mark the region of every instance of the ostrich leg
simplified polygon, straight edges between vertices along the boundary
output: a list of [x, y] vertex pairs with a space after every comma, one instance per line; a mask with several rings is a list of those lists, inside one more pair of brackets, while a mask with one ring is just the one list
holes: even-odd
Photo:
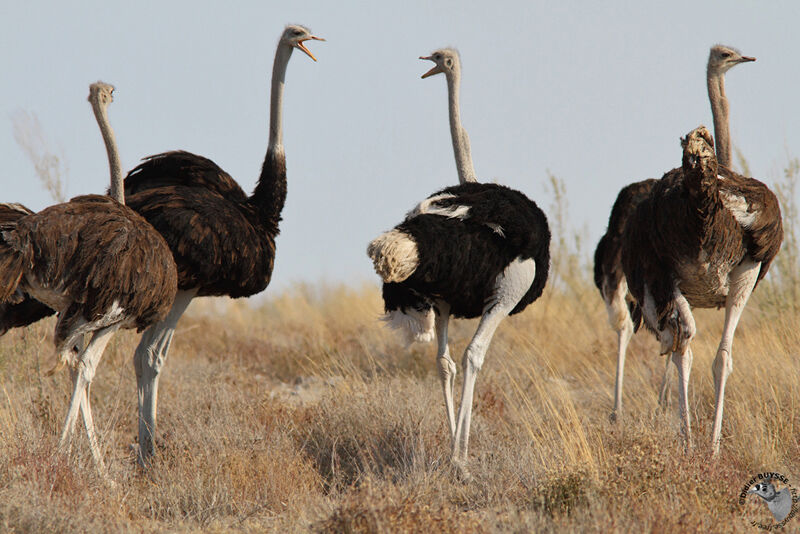
[[437, 305], [438, 314], [436, 312], [435, 325], [438, 345], [437, 364], [444, 397], [451, 438], [455, 436], [454, 394], [454, 389], [456, 372], [456, 366], [449, 353], [448, 340], [449, 304], [440, 301]]
[[156, 427], [157, 407], [157, 394], [159, 375], [168, 354], [171, 342], [177, 323], [196, 293], [192, 291], [178, 291], [171, 309], [164, 321], [155, 324], [145, 331], [134, 355], [134, 365], [137, 377], [138, 389], [139, 419], [139, 444], [138, 459], [141, 466], [146, 468], [149, 464], [149, 459], [154, 453], [154, 440]]
[[469, 473], [466, 465], [474, 388], [478, 372], [481, 368], [494, 333], [501, 322], [514, 308], [530, 287], [534, 279], [536, 266], [533, 259], [522, 260], [516, 259], [497, 278], [494, 297], [487, 305], [476, 332], [466, 350], [462, 362], [464, 374], [462, 393], [453, 444], [452, 461], [463, 477], [468, 480]]
[[731, 350], [735, 330], [742, 313], [757, 280], [761, 265], [748, 259], [738, 265], [730, 275], [730, 289], [726, 301], [726, 309], [723, 333], [713, 365], [716, 398], [715, 415], [712, 433], [712, 455], [717, 455], [719, 451], [724, 400], [724, 391], [727, 379], [732, 371], [733, 364]]
[[84, 421], [93, 458], [96, 464], [101, 469], [105, 468], [96, 438], [88, 397], [89, 387], [93, 379], [98, 365], [107, 344], [118, 328], [118, 324], [96, 331], [88, 344], [77, 360], [76, 367], [71, 374], [73, 382], [73, 391], [70, 402], [60, 440], [59, 447], [63, 449], [67, 444], [72, 436], [79, 409], [83, 412]]

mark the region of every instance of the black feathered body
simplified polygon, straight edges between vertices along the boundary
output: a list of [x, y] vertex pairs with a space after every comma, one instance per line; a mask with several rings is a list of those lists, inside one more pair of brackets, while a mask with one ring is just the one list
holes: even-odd
[[140, 331], [165, 317], [173, 302], [177, 288], [177, 276], [174, 263], [164, 240], [144, 219], [129, 208], [105, 196], [86, 195], [21, 218], [14, 223], [4, 225], [0, 237], [0, 301], [9, 301], [22, 292], [59, 311], [59, 321], [56, 331], [56, 343], [62, 342], [80, 323], [97, 321], [105, 317], [124, 328], [135, 328]]
[[[0, 304], [0, 336], [4, 335], [11, 328], [26, 326], [55, 313], [52, 309], [39, 302], [27, 295], [20, 292], [14, 298]], [[14, 223], [23, 217], [35, 213], [23, 205], [14, 203], [10, 204], [2, 203], [0, 207], [0, 227]]]
[[637, 301], [643, 302], [646, 284], [654, 300], [659, 321], [658, 330], [663, 329], [665, 319], [674, 313], [674, 293], [676, 285], [692, 307], [724, 307], [729, 288], [729, 273], [747, 257], [762, 264], [757, 280], [763, 278], [781, 245], [783, 234], [779, 204], [774, 194], [760, 181], [740, 175], [726, 168], [714, 166], [713, 170], [690, 172], [679, 167], [668, 172], [654, 186], [650, 195], [637, 206], [626, 228], [622, 256], [624, 269], [630, 289]]
[[265, 289], [271, 278], [275, 254], [275, 238], [279, 231], [280, 212], [286, 199], [286, 180], [285, 161], [282, 154], [268, 153], [254, 195], [249, 198], [231, 177], [210, 160], [187, 152], [179, 151], [151, 156], [130, 172], [125, 181], [126, 203], [143, 216], [167, 241], [178, 268], [178, 285], [181, 290], [197, 289], [197, 296], [224, 295], [236, 298], [250, 296]]
[[442, 300], [450, 304], [450, 313], [457, 317], [471, 318], [482, 316], [496, 289], [497, 278], [512, 261], [533, 259], [536, 266], [535, 278], [527, 292], [510, 313], [518, 313], [541, 295], [548, 275], [550, 233], [545, 215], [534, 202], [518, 191], [497, 184], [466, 183], [458, 186], [449, 187], [431, 195], [435, 202], [421, 205], [416, 212], [412, 212], [396, 229], [412, 237], [417, 246], [419, 261], [414, 273], [401, 283], [384, 283], [383, 294], [387, 312], [410, 307], [420, 310], [432, 306], [436, 300]]

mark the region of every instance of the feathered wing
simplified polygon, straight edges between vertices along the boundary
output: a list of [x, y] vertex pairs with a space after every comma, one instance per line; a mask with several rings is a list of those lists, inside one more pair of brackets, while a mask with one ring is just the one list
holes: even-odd
[[[34, 299], [25, 293], [17, 292], [16, 285], [20, 280], [14, 276], [12, 267], [7, 263], [13, 261], [9, 250], [3, 248], [8, 246], [3, 242], [0, 234], [0, 276], [3, 280], [0, 284], [0, 293], [8, 293], [4, 302], [0, 302], [0, 337], [11, 328], [26, 326], [55, 313], [52, 309]], [[0, 203], [0, 232], [13, 229], [16, 222], [24, 216], [33, 214], [33, 211], [20, 204], [14, 203]], [[9, 286], [12, 282], [15, 286], [12, 292]]]
[[[720, 167], [720, 178], [719, 188], [724, 203], [731, 199], [736, 203], [733, 207], [743, 209], [743, 213], [734, 213], [734, 217], [741, 215], [742, 220], [748, 223], [742, 227], [746, 237], [748, 253], [757, 262], [762, 262], [757, 283], [765, 276], [772, 262], [780, 249], [783, 238], [782, 217], [779, 203], [777, 197], [765, 184], [758, 180], [740, 175], [724, 167]], [[745, 205], [735, 202], [740, 199], [746, 199]]]
[[209, 189], [179, 186], [168, 186], [143, 191], [126, 198], [127, 205], [144, 217], [166, 240], [177, 264], [180, 289], [198, 288], [198, 296], [227, 295], [235, 298], [248, 296], [262, 291], [269, 283], [274, 263], [275, 249], [274, 237], [267, 232], [260, 233], [256, 223], [257, 213], [249, 204], [231, 201]]
[[247, 196], [233, 178], [210, 159], [184, 151], [171, 151], [146, 157], [140, 164], [129, 172], [124, 182], [126, 198], [131, 195], [147, 190], [171, 186], [194, 187], [211, 191], [231, 201], [242, 202], [247, 201]]
[[0, 225], [4, 224], [13, 223], [20, 219], [20, 218], [34, 213], [33, 211], [21, 204], [17, 203], [0, 203]]
[[[74, 198], [70, 202], [53, 206], [20, 220], [13, 231], [14, 245], [26, 261], [26, 278], [33, 278], [39, 288], [60, 293], [71, 303], [70, 308], [62, 313], [79, 313], [87, 321], [95, 320], [117, 307], [134, 318], [135, 324], [129, 325], [141, 330], [167, 314], [177, 289], [177, 277], [174, 264], [165, 242], [137, 213], [105, 196], [88, 195]], [[65, 320], [62, 329], [66, 331], [70, 326], [70, 321]]]

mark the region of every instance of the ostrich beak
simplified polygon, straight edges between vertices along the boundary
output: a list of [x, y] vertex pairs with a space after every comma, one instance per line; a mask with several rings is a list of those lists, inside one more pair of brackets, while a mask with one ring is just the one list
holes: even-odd
[[322, 41], [325, 41], [325, 39], [320, 37], [314, 36], [313, 35], [306, 39], [302, 40], [298, 42], [296, 46], [310, 57], [312, 60], [317, 61], [315, 57], [311, 52], [304, 44], [305, 41], [310, 39]]
[[751, 62], [756, 61], [756, 58], [755, 57], [747, 56], [741, 56], [740, 62]]
[[[443, 72], [438, 65], [436, 65], [428, 71], [421, 76], [422, 79], [424, 79], [435, 74], [441, 73]], [[419, 59], [424, 60], [428, 60], [433, 61], [432, 57], [430, 56], [420, 56]]]

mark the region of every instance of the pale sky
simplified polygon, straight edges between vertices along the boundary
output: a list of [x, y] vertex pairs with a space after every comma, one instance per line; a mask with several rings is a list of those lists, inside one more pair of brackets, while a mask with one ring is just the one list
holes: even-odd
[[272, 286], [281, 290], [294, 282], [378, 283], [364, 250], [370, 239], [399, 222], [408, 209], [434, 191], [457, 182], [447, 117], [445, 77], [419, 78], [431, 65], [416, 58], [446, 45], [458, 48], [462, 57], [461, 119], [471, 138], [473, 158], [479, 181], [496, 181], [524, 192], [547, 212], [552, 200], [546, 187], [548, 170], [566, 182], [572, 226], [588, 229], [591, 251], [605, 229], [609, 211], [619, 189], [632, 181], [658, 176], [680, 164], [679, 137], [700, 124], [713, 126], [704, 81], [709, 46], [718, 43], [734, 46], [758, 61], [733, 68], [726, 77], [733, 142], [747, 157], [753, 175], [771, 184], [780, 175], [789, 155], [800, 158], [800, 75], [796, 55], [800, 48], [800, 3], [796, 0], [760, 2], [621, 2], [443, 1], [364, 2], [298, 1], [168, 1], [148, 2], [0, 0], [0, 153], [4, 166], [0, 202], [19, 202], [37, 210], [53, 203], [36, 178], [34, 167], [13, 138], [12, 115], [23, 111], [36, 114], [50, 144], [67, 163], [67, 196], [104, 191], [109, 179], [104, 146], [87, 100], [89, 83], [100, 79], [117, 87], [109, 112], [126, 172], [147, 155], [180, 148], [211, 158], [251, 193], [266, 151], [270, 70], [278, 37], [286, 23], [303, 23], [328, 41], [309, 43], [319, 62], [295, 52], [288, 67], [284, 102], [284, 136], [289, 180]]

